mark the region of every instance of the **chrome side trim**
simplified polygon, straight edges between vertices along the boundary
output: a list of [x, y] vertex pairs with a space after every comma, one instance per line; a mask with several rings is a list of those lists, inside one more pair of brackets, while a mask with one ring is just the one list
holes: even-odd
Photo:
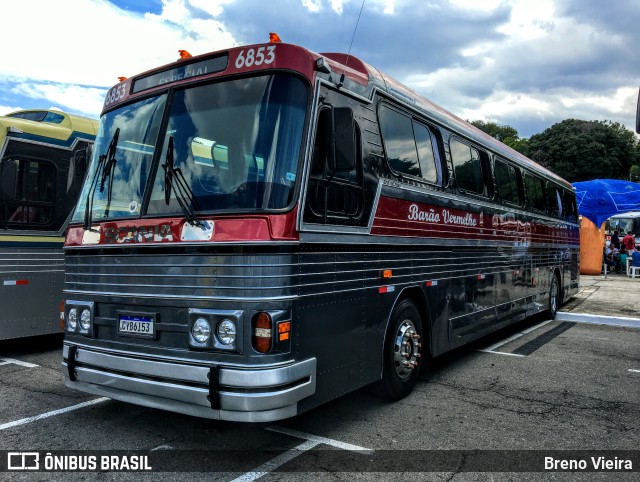
[[316, 359], [312, 358], [298, 363], [283, 367], [270, 369], [244, 370], [239, 370], [227, 369], [223, 367], [220, 370], [220, 385], [230, 387], [258, 387], [283, 385], [292, 381], [302, 379], [307, 377], [311, 378], [315, 388]]
[[[148, 376], [161, 376], [168, 379], [207, 384], [209, 368], [202, 366], [193, 366], [167, 362], [151, 361], [101, 353], [82, 349], [76, 350], [76, 363], [82, 365], [89, 365], [109, 370]], [[66, 344], [63, 349], [63, 358], [68, 359], [69, 347]]]
[[178, 401], [210, 408], [210, 404], [207, 399], [208, 393], [208, 389], [175, 384], [152, 380], [135, 378], [113, 373], [108, 373], [93, 369], [81, 367], [75, 367], [77, 381], [95, 385], [107, 386], [118, 391], [133, 392], [143, 395], [149, 395]]
[[67, 387], [100, 396], [104, 396], [116, 400], [156, 409], [166, 410], [202, 418], [240, 422], [269, 422], [291, 417], [297, 415], [297, 404], [286, 406], [278, 409], [255, 412], [241, 412], [225, 410], [215, 410], [210, 408], [158, 397], [123, 391], [114, 389], [108, 386], [95, 385], [83, 382], [72, 382], [66, 379], [64, 383]]

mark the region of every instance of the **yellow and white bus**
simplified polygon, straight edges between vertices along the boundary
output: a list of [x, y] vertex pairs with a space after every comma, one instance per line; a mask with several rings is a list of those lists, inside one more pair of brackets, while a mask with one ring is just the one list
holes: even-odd
[[64, 278], [63, 242], [69, 216], [76, 203], [84, 179], [87, 156], [95, 138], [98, 121], [53, 110], [23, 110], [0, 116], [0, 278], [0, 340], [61, 332], [60, 316]]

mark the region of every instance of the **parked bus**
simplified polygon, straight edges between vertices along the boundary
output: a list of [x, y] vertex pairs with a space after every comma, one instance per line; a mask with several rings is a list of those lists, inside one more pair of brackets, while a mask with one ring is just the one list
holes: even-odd
[[53, 110], [23, 110], [0, 117], [0, 272], [2, 279], [0, 290], [0, 340], [63, 332], [64, 325], [61, 318], [61, 304], [63, 300], [64, 268], [63, 246], [65, 230], [83, 183], [86, 163], [86, 151], [93, 142], [97, 131], [98, 121]]
[[640, 244], [640, 211], [631, 211], [626, 213], [613, 216], [607, 220], [605, 227], [608, 238], [613, 235], [614, 231], [618, 231], [620, 239], [630, 232], [633, 234], [636, 239], [636, 244]]
[[421, 371], [432, 358], [536, 313], [547, 311], [553, 318], [560, 303], [578, 291], [579, 227], [574, 193], [569, 183], [358, 59], [339, 53], [318, 54], [293, 44], [273, 43], [239, 47], [178, 61], [132, 77], [113, 87], [106, 97], [89, 173], [67, 235], [65, 250], [66, 335], [62, 354], [67, 387], [118, 400], [213, 419], [260, 422], [290, 417], [373, 382], [385, 396], [398, 400], [411, 392]]

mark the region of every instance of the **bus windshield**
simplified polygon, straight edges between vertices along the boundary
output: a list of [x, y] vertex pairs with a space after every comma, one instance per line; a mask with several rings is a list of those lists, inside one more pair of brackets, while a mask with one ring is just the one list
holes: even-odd
[[[165, 96], [145, 100], [105, 114], [101, 122], [100, 144], [96, 143], [93, 171], [88, 178], [98, 175], [93, 192], [89, 181], [85, 186], [86, 196], [92, 196], [94, 206], [83, 196], [73, 221], [82, 221], [85, 207], [90, 206], [92, 221], [144, 215], [163, 216], [184, 215], [185, 203], [193, 212], [206, 213], [284, 209], [292, 203], [302, 140], [307, 99], [307, 90], [302, 79], [284, 74], [275, 74], [200, 85], [174, 91], [167, 102], [168, 122], [158, 136]], [[148, 176], [155, 176], [148, 206], [141, 206]], [[149, 165], [154, 153], [160, 151], [156, 169], [151, 170]], [[109, 163], [109, 146], [115, 144], [115, 160]], [[105, 155], [104, 162], [100, 164], [98, 154]], [[128, 122], [136, 126], [129, 130]]]

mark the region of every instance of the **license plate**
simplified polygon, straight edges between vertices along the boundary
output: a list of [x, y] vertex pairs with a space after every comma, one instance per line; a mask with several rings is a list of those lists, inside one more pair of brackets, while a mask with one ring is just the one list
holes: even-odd
[[154, 324], [154, 318], [150, 316], [130, 315], [119, 315], [118, 322], [118, 333], [125, 335], [151, 337], [155, 337]]

